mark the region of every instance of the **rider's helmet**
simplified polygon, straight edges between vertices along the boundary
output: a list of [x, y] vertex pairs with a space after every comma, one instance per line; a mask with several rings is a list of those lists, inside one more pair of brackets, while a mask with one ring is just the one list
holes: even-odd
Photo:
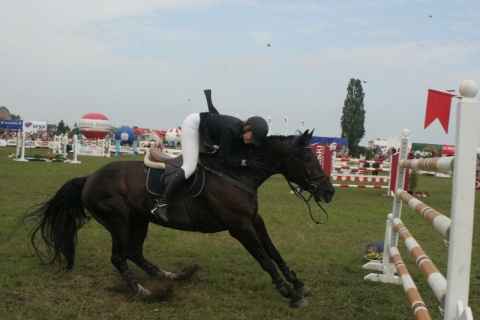
[[266, 120], [261, 117], [257, 116], [253, 116], [249, 118], [248, 117], [246, 124], [250, 126], [250, 130], [252, 131], [252, 141], [255, 146], [259, 146], [264, 139], [267, 135], [269, 129]]

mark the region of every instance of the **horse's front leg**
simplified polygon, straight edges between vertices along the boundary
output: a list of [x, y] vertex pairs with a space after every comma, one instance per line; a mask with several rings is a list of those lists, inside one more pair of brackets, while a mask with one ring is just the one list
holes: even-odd
[[293, 284], [294, 289], [299, 295], [305, 296], [309, 294], [310, 290], [302, 281], [298, 279], [296, 274], [286, 263], [280, 254], [271, 240], [266, 228], [263, 220], [260, 215], [256, 214], [253, 220], [253, 225], [262, 244], [271, 259], [275, 262], [287, 281]]
[[277, 289], [283, 297], [288, 298], [291, 300], [290, 306], [296, 308], [303, 308], [308, 307], [308, 303], [304, 300], [302, 296], [292, 289], [278, 272], [276, 267], [263, 246], [254, 229], [253, 226], [247, 228], [235, 229], [229, 229], [230, 234], [239, 241], [256, 260], [264, 271], [268, 272]]

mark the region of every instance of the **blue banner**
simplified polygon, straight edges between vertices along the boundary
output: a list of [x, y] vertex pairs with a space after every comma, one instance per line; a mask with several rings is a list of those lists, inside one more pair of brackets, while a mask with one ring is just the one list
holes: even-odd
[[319, 142], [329, 145], [330, 145], [334, 142], [337, 144], [337, 148], [338, 147], [348, 146], [348, 139], [346, 138], [325, 137], [319, 137], [313, 136], [310, 141], [311, 145], [312, 144]]
[[23, 128], [23, 120], [16, 120], [0, 119], [0, 127], [1, 129], [18, 130], [22, 130]]

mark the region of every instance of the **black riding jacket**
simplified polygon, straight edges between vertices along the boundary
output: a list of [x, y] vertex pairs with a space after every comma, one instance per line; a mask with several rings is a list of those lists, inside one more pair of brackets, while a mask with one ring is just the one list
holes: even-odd
[[220, 161], [226, 165], [239, 166], [242, 164], [242, 159], [232, 156], [232, 149], [236, 145], [244, 144], [242, 137], [242, 133], [243, 127], [242, 120], [231, 116], [205, 112], [200, 114], [200, 126], [199, 130], [200, 136], [206, 147], [212, 150], [214, 146], [219, 146], [218, 150]]

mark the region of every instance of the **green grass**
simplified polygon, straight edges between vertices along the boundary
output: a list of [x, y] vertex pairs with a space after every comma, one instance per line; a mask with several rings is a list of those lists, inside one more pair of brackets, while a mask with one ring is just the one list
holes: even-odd
[[[363, 277], [371, 272], [363, 269], [362, 255], [367, 244], [379, 240], [383, 241], [386, 216], [392, 209], [392, 198], [384, 196], [387, 190], [369, 189], [338, 189], [332, 203], [324, 205], [330, 217], [326, 225], [315, 225], [310, 218], [306, 205], [290, 193], [286, 181], [280, 176], [274, 176], [261, 187], [259, 193], [260, 211], [274, 242], [286, 261], [313, 292], [306, 298], [310, 305], [307, 309], [297, 310], [289, 308], [288, 303], [275, 289], [268, 276], [238, 242], [226, 233], [208, 234], [182, 232], [151, 225], [145, 247], [145, 255], [163, 269], [176, 272], [187, 266], [197, 263], [200, 268], [190, 281], [176, 283], [173, 295], [163, 302], [145, 303], [130, 296], [126, 285], [110, 262], [111, 240], [108, 232], [95, 221], [88, 223], [79, 233], [76, 260], [73, 270], [67, 273], [42, 266], [28, 243], [29, 226], [22, 226], [12, 234], [16, 221], [30, 206], [49, 199], [67, 179], [92, 173], [106, 163], [119, 158], [80, 157], [82, 164], [30, 162], [26, 163], [14, 162], [6, 155], [14, 149], [2, 147], [0, 151], [0, 179], [2, 187], [0, 201], [0, 319], [290, 319], [413, 319], [402, 286], [364, 281]], [[402, 218], [410, 231], [442, 272], [446, 276], [446, 248], [440, 235], [408, 209], [404, 207]], [[451, 179], [419, 176], [418, 189], [431, 192], [431, 197], [421, 199], [448, 216], [451, 204]], [[480, 311], [480, 274], [479, 257], [480, 227], [477, 221], [474, 226], [474, 247], [472, 261], [470, 301], [474, 314]], [[401, 242], [399, 247], [434, 319], [442, 319], [437, 300]], [[159, 281], [148, 277], [135, 266], [130, 266], [146, 288], [154, 287]], [[324, 219], [323, 213], [315, 206], [313, 214], [316, 219]], [[122, 160], [142, 160], [141, 156], [121, 156]], [[474, 214], [478, 217], [479, 205], [477, 200]], [[43, 155], [47, 150], [33, 151]]]

